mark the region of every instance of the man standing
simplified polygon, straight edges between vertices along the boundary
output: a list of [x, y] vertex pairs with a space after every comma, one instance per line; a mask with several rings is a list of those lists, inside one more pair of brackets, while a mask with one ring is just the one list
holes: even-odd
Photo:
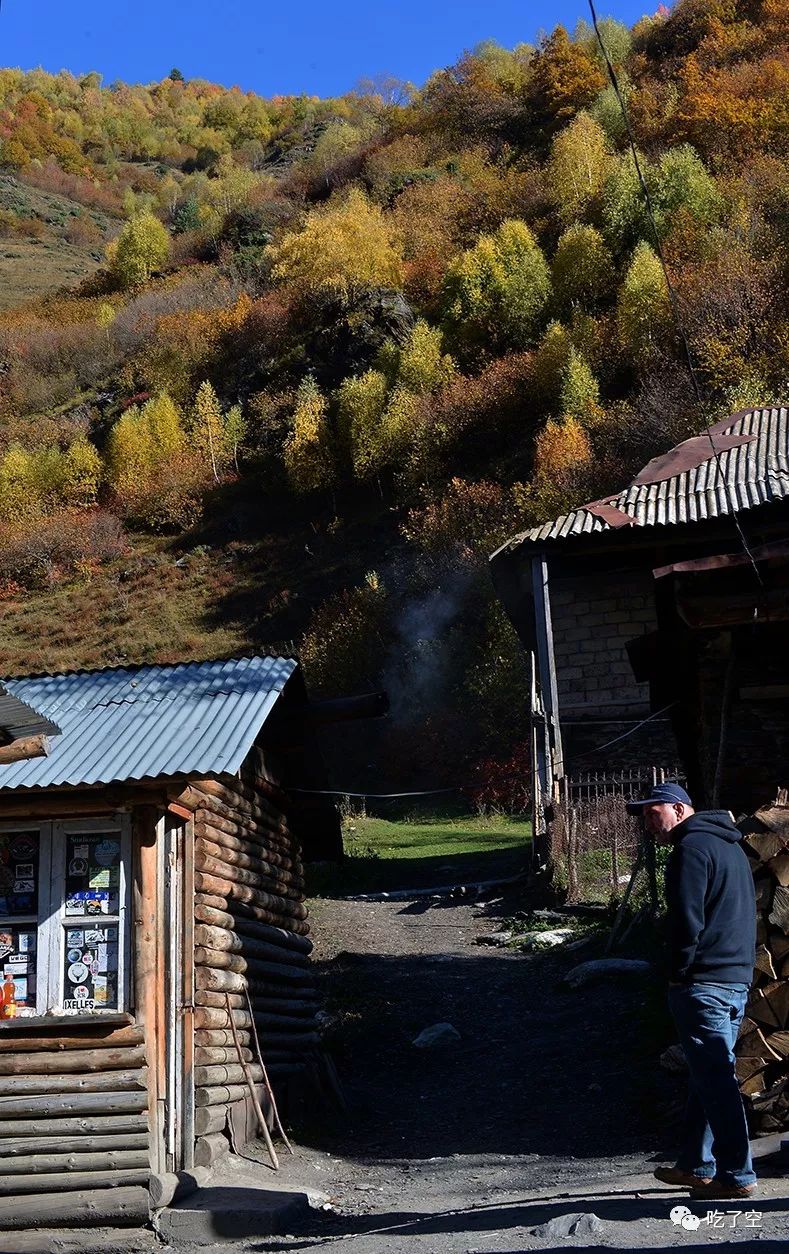
[[627, 805], [630, 813], [642, 813], [647, 836], [673, 845], [666, 868], [666, 892], [669, 939], [669, 1005], [687, 1061], [689, 1076], [689, 1090], [680, 1156], [674, 1167], [658, 1168], [654, 1174], [661, 1182], [690, 1189], [693, 1198], [747, 1198], [755, 1191], [756, 1179], [751, 1160], [747, 1123], [735, 1071], [733, 1052], [751, 983], [755, 958], [756, 907], [752, 873], [729, 811], [694, 811], [688, 792], [674, 784], [656, 785], [647, 799]]

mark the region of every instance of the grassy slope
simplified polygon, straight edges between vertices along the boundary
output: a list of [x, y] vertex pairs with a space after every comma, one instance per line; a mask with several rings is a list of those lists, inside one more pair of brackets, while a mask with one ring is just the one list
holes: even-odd
[[68, 198], [30, 186], [10, 176], [1, 176], [0, 181], [0, 209], [18, 214], [21, 218], [34, 217], [47, 226], [47, 235], [41, 239], [23, 235], [11, 238], [0, 238], [0, 310], [10, 309], [65, 287], [75, 287], [83, 279], [97, 270], [102, 260], [102, 247], [86, 248], [72, 244], [57, 234], [76, 216], [88, 217], [104, 234], [113, 220], [100, 211], [86, 208]]
[[531, 835], [529, 822], [498, 816], [461, 815], [454, 817], [441, 817], [394, 821], [366, 816], [350, 818], [344, 825], [346, 858], [341, 867], [316, 867], [308, 870], [308, 891], [315, 896], [433, 886], [507, 877], [523, 868]]

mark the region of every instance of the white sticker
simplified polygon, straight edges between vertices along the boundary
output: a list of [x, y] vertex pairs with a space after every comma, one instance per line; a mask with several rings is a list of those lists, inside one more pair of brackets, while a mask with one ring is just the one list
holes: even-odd
[[[68, 977], [70, 982], [78, 985], [88, 977], [88, 968], [82, 961], [77, 961], [68, 967]], [[74, 995], [79, 995], [79, 991], [77, 988]]]

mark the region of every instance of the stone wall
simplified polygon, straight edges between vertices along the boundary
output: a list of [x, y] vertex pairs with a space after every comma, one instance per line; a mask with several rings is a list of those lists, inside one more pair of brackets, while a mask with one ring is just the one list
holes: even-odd
[[649, 713], [649, 685], [636, 683], [625, 647], [627, 640], [656, 629], [653, 582], [650, 575], [642, 572], [631, 572], [627, 574], [550, 578], [550, 592], [560, 711], [561, 718], [644, 717]]

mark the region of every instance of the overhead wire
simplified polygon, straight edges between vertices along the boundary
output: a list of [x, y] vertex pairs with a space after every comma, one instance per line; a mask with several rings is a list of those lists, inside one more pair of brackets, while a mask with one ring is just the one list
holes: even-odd
[[[683, 348], [697, 403], [703, 405], [704, 399], [688, 338], [683, 324], [676, 292], [665, 257], [658, 228], [651, 194], [642, 168], [626, 102], [601, 32], [594, 0], [588, 0], [594, 30], [623, 119], [636, 172], [654, 238], [656, 252], [662, 268], [674, 320]], [[717, 472], [720, 476], [728, 502], [730, 512], [744, 552], [748, 559], [759, 585], [764, 586], [759, 568], [739, 520], [737, 504], [721, 462], [721, 456], [710, 430], [707, 426], [705, 431], [710, 443]]]

